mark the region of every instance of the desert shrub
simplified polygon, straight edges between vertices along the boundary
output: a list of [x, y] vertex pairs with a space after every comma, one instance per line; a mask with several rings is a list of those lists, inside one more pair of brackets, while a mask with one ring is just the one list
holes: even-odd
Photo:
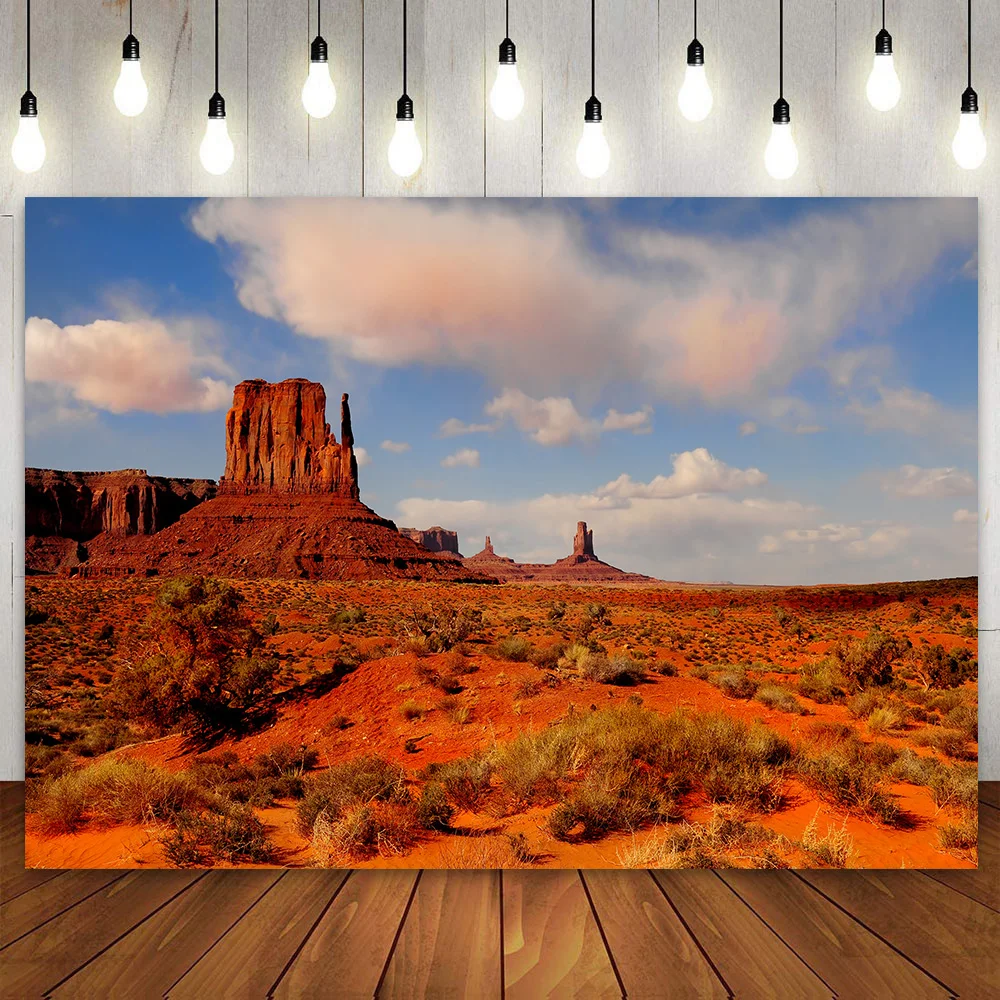
[[962, 704], [948, 711], [943, 722], [949, 727], [963, 733], [972, 741], [978, 740], [978, 711], [975, 705]]
[[350, 804], [340, 813], [333, 815], [324, 810], [316, 816], [311, 833], [311, 845], [315, 859], [320, 866], [340, 865], [346, 862], [381, 855], [400, 854], [412, 847], [418, 837], [420, 828], [416, 808], [412, 803], [377, 801]]
[[558, 666], [567, 648], [565, 643], [558, 642], [544, 647], [533, 647], [529, 655], [530, 660], [537, 668], [553, 670]]
[[259, 820], [250, 806], [243, 804], [233, 804], [220, 813], [204, 814], [188, 819], [184, 816], [179, 817], [178, 833], [192, 835], [198, 843], [204, 842], [215, 858], [234, 863], [264, 864], [272, 859], [274, 848], [267, 836], [263, 823]]
[[844, 687], [845, 682], [838, 663], [829, 657], [804, 663], [800, 671], [798, 685], [798, 693], [819, 703], [829, 703], [843, 698], [845, 693]]
[[691, 676], [700, 680], [709, 680], [710, 676], [710, 672], [706, 665], [699, 664], [692, 667], [690, 671]]
[[448, 799], [447, 789], [441, 782], [429, 782], [424, 785], [416, 807], [416, 815], [420, 825], [428, 829], [445, 829], [449, 827], [455, 810]]
[[566, 647], [558, 663], [561, 668], [578, 668], [581, 662], [591, 651], [587, 645], [580, 643], [573, 643]]
[[319, 814], [324, 811], [330, 821], [336, 820], [350, 807], [379, 802], [402, 804], [412, 803], [402, 768], [374, 755], [363, 755], [334, 766], [325, 771], [306, 778], [304, 798], [297, 805], [297, 818], [300, 832], [309, 835]]
[[712, 683], [716, 685], [725, 696], [736, 699], [752, 699], [757, 691], [758, 683], [746, 673], [746, 669], [741, 669], [726, 671], [712, 677]]
[[428, 779], [432, 779], [442, 785], [448, 797], [459, 809], [472, 812], [479, 811], [491, 791], [492, 764], [485, 756], [479, 755], [474, 757], [458, 759], [446, 763], [429, 765], [422, 774]]
[[351, 626], [362, 623], [366, 620], [366, 612], [361, 608], [351, 605], [338, 605], [328, 618], [329, 624], [338, 627]]
[[907, 720], [907, 714], [898, 705], [888, 704], [881, 707], [873, 709], [866, 719], [867, 728], [871, 734], [877, 735], [903, 728]]
[[130, 726], [125, 721], [104, 719], [88, 729], [83, 736], [72, 744], [72, 750], [82, 757], [92, 757], [101, 755], [126, 744], [133, 742], [135, 738]]
[[601, 683], [623, 686], [631, 686], [642, 682], [646, 676], [646, 670], [644, 666], [625, 654], [615, 654], [608, 658], [601, 654], [587, 653], [580, 662], [580, 673], [584, 678]]
[[940, 643], [932, 646], [924, 647], [915, 665], [915, 672], [924, 684], [925, 688], [955, 688], [969, 680], [975, 680], [978, 675], [978, 662], [974, 655], [966, 648], [954, 648], [946, 652]]
[[938, 828], [938, 834], [941, 845], [947, 850], [969, 850], [976, 847], [978, 843], [978, 821], [975, 812], [966, 812], [958, 822], [945, 824]]
[[50, 617], [47, 611], [37, 608], [31, 601], [25, 600], [25, 625], [28, 626], [46, 623]]
[[57, 747], [43, 745], [29, 744], [25, 746], [25, 775], [30, 784], [32, 779], [45, 778], [55, 778], [73, 769], [73, 763], [69, 756]]
[[665, 660], [655, 660], [651, 668], [653, 672], [662, 676], [675, 677], [678, 672], [676, 667], [672, 662]]
[[784, 837], [758, 824], [744, 822], [733, 814], [732, 806], [714, 806], [710, 820], [705, 824], [683, 822], [672, 828], [661, 837], [647, 838], [618, 850], [618, 860], [623, 867], [651, 869], [711, 868], [715, 869], [750, 865], [755, 868], [788, 868], [780, 853], [793, 846]]
[[935, 727], [914, 734], [913, 741], [917, 746], [929, 746], [947, 756], [958, 759], [967, 759], [970, 755], [968, 748], [969, 737], [967, 733], [956, 729], [948, 729]]
[[892, 680], [892, 669], [894, 662], [904, 653], [904, 645], [891, 634], [876, 628], [863, 637], [841, 639], [834, 648], [834, 655], [851, 688], [858, 689], [889, 684]]
[[415, 719], [423, 719], [426, 715], [428, 711], [427, 707], [420, 704], [413, 699], [409, 699], [399, 706], [399, 712], [406, 720], [411, 721]]
[[886, 789], [885, 782], [895, 758], [895, 751], [883, 744], [868, 745], [853, 736], [832, 746], [803, 747], [796, 762], [799, 774], [822, 795], [851, 810], [874, 816], [888, 825], [897, 825], [901, 819], [901, 813], [894, 799]]
[[278, 672], [278, 661], [260, 651], [261, 636], [243, 613], [243, 596], [230, 584], [209, 578], [194, 577], [171, 580], [161, 588], [143, 630], [144, 650], [151, 648], [154, 652], [121, 651], [108, 697], [110, 709], [122, 716], [167, 731], [174, 728], [196, 733], [239, 726], [273, 694]]
[[446, 604], [437, 603], [422, 608], [412, 607], [399, 620], [398, 627], [404, 638], [418, 640], [429, 653], [446, 652], [464, 642], [482, 629], [482, 610], [466, 606], [456, 608]]
[[783, 712], [802, 715], [807, 714], [807, 710], [791, 691], [780, 685], [769, 682], [764, 682], [758, 687], [754, 696], [756, 700], [772, 708]]
[[937, 805], [942, 806], [950, 804], [969, 809], [975, 809], [978, 797], [978, 767], [974, 764], [958, 764], [946, 765], [935, 761], [936, 767], [929, 779], [928, 783], [933, 793]]
[[538, 679], [529, 677], [524, 677], [519, 680], [515, 690], [515, 700], [526, 700], [537, 696], [541, 690], [541, 685]]
[[212, 800], [187, 774], [177, 774], [134, 760], [107, 759], [91, 766], [70, 772], [45, 784], [37, 795], [37, 812], [42, 826], [49, 832], [72, 832], [86, 818], [108, 823], [137, 823], [172, 818], [182, 811], [205, 808]]
[[526, 662], [533, 650], [532, 644], [522, 636], [515, 636], [504, 637], [490, 649], [490, 655], [497, 659], [515, 662]]
[[803, 848], [829, 867], [840, 868], [847, 868], [857, 854], [853, 839], [846, 829], [846, 820], [839, 828], [828, 825], [825, 834], [820, 835], [818, 829], [818, 811], [805, 828], [801, 842]]
[[446, 673], [456, 676], [469, 672], [470, 663], [469, 658], [461, 649], [454, 648], [443, 654], [440, 661], [443, 668]]

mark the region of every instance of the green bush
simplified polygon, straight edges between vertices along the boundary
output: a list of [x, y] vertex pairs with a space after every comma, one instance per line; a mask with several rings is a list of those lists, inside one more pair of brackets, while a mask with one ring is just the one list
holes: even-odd
[[533, 651], [533, 645], [522, 636], [510, 636], [501, 640], [492, 647], [491, 654], [496, 659], [518, 662], [526, 662]]
[[834, 655], [844, 676], [853, 689], [857, 689], [890, 684], [893, 678], [892, 669], [894, 663], [904, 652], [904, 644], [888, 633], [876, 628], [863, 637], [842, 639], [834, 648]]
[[444, 785], [439, 782], [429, 782], [423, 787], [420, 799], [417, 804], [417, 818], [421, 825], [428, 829], [449, 829], [454, 812], [454, 808], [448, 800], [447, 792]]
[[791, 691], [780, 685], [769, 682], [763, 682], [757, 689], [754, 696], [756, 700], [769, 707], [786, 713], [802, 715], [807, 714], [807, 710]]
[[840, 700], [845, 694], [844, 686], [846, 682], [836, 661], [828, 658], [806, 662], [799, 672], [798, 693], [819, 703], [828, 703]]
[[722, 692], [727, 697], [737, 699], [750, 699], [754, 697], [758, 687], [757, 681], [750, 677], [744, 669], [723, 672], [711, 678], [713, 682]]
[[610, 685], [631, 686], [641, 683], [646, 678], [646, 669], [642, 664], [625, 654], [615, 654], [610, 657], [595, 653], [588, 653], [580, 661], [580, 674], [586, 679]]

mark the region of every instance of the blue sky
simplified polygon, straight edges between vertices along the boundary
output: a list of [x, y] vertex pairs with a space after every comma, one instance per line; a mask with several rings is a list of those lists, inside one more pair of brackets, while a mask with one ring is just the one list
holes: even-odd
[[974, 574], [976, 566], [977, 236], [974, 200], [736, 200], [474, 201], [87, 199], [28, 199], [26, 218], [26, 463], [67, 470], [143, 467], [153, 474], [218, 478], [224, 464], [223, 418], [237, 380], [307, 377], [324, 383], [329, 399], [350, 391], [365, 502], [402, 525], [455, 527], [467, 555], [490, 533], [498, 550], [519, 558], [552, 559], [566, 553], [578, 518], [592, 523], [598, 554], [617, 565], [669, 579], [775, 583], [856, 582]]

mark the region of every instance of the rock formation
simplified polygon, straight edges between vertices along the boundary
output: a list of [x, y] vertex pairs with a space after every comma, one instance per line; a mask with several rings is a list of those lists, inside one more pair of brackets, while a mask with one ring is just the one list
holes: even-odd
[[594, 557], [593, 540], [593, 530], [588, 531], [586, 521], [578, 521], [574, 542], [573, 555]]
[[424, 530], [402, 527], [398, 529], [401, 534], [422, 545], [429, 550], [435, 552], [447, 552], [462, 557], [459, 549], [458, 536], [457, 532], [451, 531], [438, 526], [434, 526]]
[[198, 573], [250, 578], [286, 577], [347, 580], [401, 578], [424, 580], [493, 582], [496, 578], [464, 565], [451, 551], [433, 551], [398, 532], [395, 525], [360, 502], [357, 466], [347, 393], [341, 399], [341, 441], [337, 442], [325, 420], [325, 393], [322, 386], [299, 378], [273, 384], [258, 379], [243, 382], [235, 388], [233, 405], [226, 417], [226, 468], [216, 497], [195, 507], [164, 529], [148, 537], [103, 532], [88, 542], [84, 557], [73, 563], [69, 552], [64, 567], [82, 578]]
[[593, 546], [593, 531], [588, 529], [586, 522], [580, 521], [577, 525], [573, 553], [551, 564], [529, 563], [519, 563], [510, 558], [497, 555], [487, 534], [483, 550], [465, 560], [466, 565], [491, 574], [502, 582], [529, 581], [556, 583], [626, 583], [648, 584], [658, 582], [653, 578], [621, 570], [597, 558]]
[[73, 472], [28, 468], [25, 472], [26, 572], [51, 572], [68, 562], [74, 563], [87, 556], [81, 545], [103, 533], [116, 536], [151, 535], [174, 523], [186, 512], [215, 495], [216, 487], [214, 481], [150, 476], [143, 469], [132, 469], [104, 472]]
[[343, 393], [341, 405], [341, 441], [339, 445], [325, 420], [326, 396], [322, 384], [298, 378], [272, 383], [257, 379], [244, 381], [235, 387], [233, 405], [226, 417], [226, 468], [219, 485], [219, 494], [280, 493], [328, 493], [355, 499], [359, 497], [357, 462], [354, 453], [354, 441], [347, 393]]

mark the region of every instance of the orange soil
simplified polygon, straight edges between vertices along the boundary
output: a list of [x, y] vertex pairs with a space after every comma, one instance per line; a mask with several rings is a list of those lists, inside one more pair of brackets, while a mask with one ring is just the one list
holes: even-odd
[[[639, 588], [345, 584], [258, 581], [239, 583], [255, 612], [276, 611], [282, 630], [269, 643], [297, 672], [323, 666], [345, 641], [363, 650], [384, 643], [395, 615], [416, 603], [434, 601], [481, 606], [500, 637], [511, 630], [501, 624], [523, 614], [532, 624], [526, 635], [539, 647], [560, 638], [545, 622], [545, 612], [555, 600], [568, 603], [567, 622], [575, 619], [580, 605], [599, 600], [610, 608], [612, 625], [595, 635], [610, 651], [644, 648], [679, 667], [679, 677], [649, 676], [648, 682], [633, 688], [608, 687], [572, 676], [532, 697], [517, 700], [519, 681], [542, 677], [533, 664], [495, 661], [474, 645], [471, 660], [479, 670], [461, 676], [458, 702], [471, 708], [470, 722], [459, 726], [437, 705], [444, 693], [418, 678], [417, 664], [440, 664], [441, 656], [390, 655], [365, 662], [328, 692], [282, 703], [276, 722], [267, 730], [223, 743], [212, 750], [234, 750], [243, 762], [281, 743], [305, 744], [319, 751], [321, 769], [365, 752], [394, 761], [412, 775], [428, 763], [446, 761], [545, 726], [564, 715], [572, 704], [578, 711], [618, 703], [638, 694], [646, 708], [668, 713], [678, 707], [723, 712], [749, 722], [756, 718], [797, 743], [816, 722], [845, 723], [869, 740], [864, 726], [843, 705], [814, 703], [802, 697], [810, 715], [785, 714], [757, 702], [728, 699], [714, 685], [689, 675], [692, 657], [709, 665], [765, 660], [790, 671], [827, 650], [835, 637], [864, 633], [876, 623], [917, 643], [975, 646], [975, 639], [957, 634], [940, 621], [941, 610], [954, 604], [955, 594], [931, 590], [929, 606], [897, 600], [895, 584], [881, 588], [705, 589], [675, 587]], [[891, 789], [911, 821], [907, 828], [887, 828], [822, 801], [794, 778], [787, 783], [785, 806], [773, 815], [747, 817], [797, 841], [815, 815], [820, 831], [843, 824], [855, 843], [859, 867], [972, 867], [972, 855], [941, 849], [936, 830], [958, 814], [936, 807], [929, 788], [900, 784]], [[615, 867], [619, 849], [662, 834], [655, 830], [607, 837], [594, 844], [558, 842], [544, 832], [545, 808], [502, 819], [462, 814], [455, 821], [463, 834], [430, 833], [407, 855], [375, 858], [361, 866], [436, 867], [452, 865], [473, 832], [524, 832], [540, 856], [540, 867]], [[45, 867], [127, 867], [165, 864], [154, 832], [140, 827], [93, 828], [55, 837], [41, 835], [28, 817], [25, 863]], [[138, 622], [144, 617], [157, 584], [146, 581], [103, 582], [103, 601], [84, 616], [89, 628], [113, 612], [115, 621]], [[258, 811], [285, 866], [310, 864], [308, 843], [295, 829], [294, 802]], [[114, 750], [175, 771], [187, 768], [196, 752], [178, 735]], [[337, 632], [324, 625], [325, 614], [343, 601], [368, 610], [370, 626]], [[48, 598], [85, 600], [94, 582], [38, 580], [38, 604]], [[797, 614], [818, 637], [809, 643], [792, 641], [773, 624], [776, 604]], [[657, 632], [683, 633], [655, 646], [635, 634], [650, 623]], [[424, 719], [406, 721], [398, 708], [410, 699], [430, 710]], [[691, 800], [684, 818], [703, 822], [711, 813], [707, 803]], [[913, 746], [912, 732], [878, 737], [895, 746]], [[771, 678], [794, 687], [795, 674], [774, 673]], [[975, 610], [974, 586], [959, 598]], [[329, 725], [335, 715], [350, 720], [345, 730]], [[917, 624], [908, 619], [915, 607], [926, 617]], [[418, 739], [416, 753], [404, 749], [409, 739]]]

